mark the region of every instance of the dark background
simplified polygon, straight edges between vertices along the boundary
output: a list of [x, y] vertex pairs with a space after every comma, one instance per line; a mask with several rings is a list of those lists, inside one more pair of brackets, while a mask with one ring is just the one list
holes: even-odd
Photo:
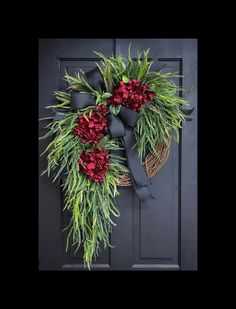
[[[90, 301], [97, 290], [111, 289], [110, 293], [117, 291], [116, 302], [123, 301], [125, 295], [134, 302], [134, 294], [144, 297], [146, 305], [160, 304], [162, 299], [176, 301], [177, 297], [182, 304], [191, 301], [202, 303], [201, 296], [205, 296], [204, 302], [210, 297], [211, 301], [223, 295], [224, 287], [228, 287], [226, 278], [220, 278], [222, 273], [232, 275], [227, 252], [231, 255], [231, 244], [228, 236], [232, 234], [230, 221], [233, 205], [229, 192], [229, 186], [231, 182], [231, 170], [224, 161], [219, 165], [222, 141], [231, 147], [232, 143], [229, 133], [233, 124], [231, 114], [227, 113], [228, 108], [233, 108], [232, 99], [226, 100], [227, 88], [222, 86], [233, 77], [226, 75], [227, 68], [231, 70], [232, 34], [233, 10], [227, 5], [217, 4], [213, 7], [205, 3], [192, 7], [183, 3], [171, 3], [171, 10], [159, 2], [157, 6], [147, 5], [140, 15], [140, 7], [124, 8], [123, 3], [117, 3], [117, 7], [123, 9], [107, 11], [105, 6], [100, 10], [82, 7], [81, 1], [77, 7], [67, 5], [66, 14], [61, 5], [34, 6], [14, 3], [14, 9], [9, 10], [8, 18], [2, 20], [3, 43], [2, 50], [5, 54], [2, 63], [2, 72], [9, 74], [12, 80], [3, 84], [9, 87], [9, 91], [4, 90], [8, 104], [1, 105], [7, 109], [1, 120], [6, 132], [2, 145], [10, 163], [1, 166], [9, 179], [4, 179], [5, 185], [1, 210], [3, 218], [2, 225], [3, 272], [6, 271], [4, 288], [9, 287], [10, 291], [8, 301], [30, 300], [34, 293], [38, 303], [54, 305], [66, 298], [70, 303], [72, 286], [76, 293], [83, 291], [83, 296], [87, 292]], [[67, 38], [73, 38], [194, 38], [198, 38], [198, 193], [198, 272], [192, 272], [114, 272], [96, 272], [69, 272], [54, 272], [38, 272], [38, 104], [34, 103], [38, 101], [38, 38]], [[91, 294], [92, 277], [98, 283]], [[222, 112], [227, 114], [225, 127], [222, 121]], [[130, 277], [123, 274], [139, 275], [131, 282]], [[234, 153], [231, 149], [227, 148], [227, 156]], [[16, 93], [21, 95], [12, 100]], [[14, 288], [15, 297], [11, 297]], [[224, 297], [224, 304], [229, 297]], [[123, 22], [123, 14], [127, 18]], [[186, 298], [179, 295], [191, 296]], [[170, 295], [177, 296], [170, 299]], [[98, 298], [93, 297], [96, 302]]]

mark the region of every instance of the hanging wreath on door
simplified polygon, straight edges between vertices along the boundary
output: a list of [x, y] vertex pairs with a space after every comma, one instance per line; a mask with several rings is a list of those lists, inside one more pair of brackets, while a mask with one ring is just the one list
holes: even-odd
[[62, 179], [62, 189], [65, 195], [65, 209], [70, 212], [70, 222], [66, 229], [68, 231], [66, 245], [67, 252], [69, 245], [75, 246], [75, 253], [82, 245], [84, 262], [89, 268], [93, 260], [99, 254], [101, 242], [106, 247], [111, 245], [109, 241], [109, 236], [115, 224], [112, 217], [119, 216], [119, 211], [116, 205], [116, 198], [119, 194], [118, 186], [133, 186], [135, 193], [141, 202], [155, 197], [150, 178], [156, 174], [168, 158], [171, 136], [179, 141], [179, 130], [184, 121], [191, 120], [189, 116], [193, 109], [184, 111], [183, 106], [189, 103], [176, 95], [180, 89], [174, 82], [172, 78], [181, 77], [176, 73], [164, 73], [160, 70], [156, 71], [149, 71], [153, 62], [148, 59], [149, 50], [139, 53], [136, 60], [131, 59], [129, 46], [127, 59], [121, 56], [108, 58], [99, 52], [95, 52], [101, 59], [101, 64], [96, 63], [96, 68], [86, 73], [81, 71], [74, 76], [70, 76], [66, 71], [65, 78], [68, 84], [67, 91], [55, 91], [56, 98], [60, 101], [57, 105], [47, 107], [54, 111], [54, 116], [40, 119], [42, 120], [51, 119], [52, 121], [46, 127], [49, 131], [39, 139], [52, 137], [51, 141], [43, 153], [47, 153], [47, 167], [43, 174], [53, 175], [53, 181]]

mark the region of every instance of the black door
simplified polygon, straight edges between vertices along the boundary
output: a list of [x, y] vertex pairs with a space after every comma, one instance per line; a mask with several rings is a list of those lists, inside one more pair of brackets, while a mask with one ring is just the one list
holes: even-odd
[[[156, 55], [161, 65], [165, 65], [164, 71], [174, 72], [179, 71], [184, 77], [179, 79], [178, 83], [182, 85], [186, 91], [192, 88], [187, 98], [191, 106], [195, 108], [193, 115], [194, 121], [185, 123], [181, 131], [179, 144], [172, 140], [169, 158], [158, 174], [152, 179], [157, 193], [157, 198], [141, 204], [131, 188], [120, 188], [121, 194], [117, 200], [120, 216], [116, 219], [117, 225], [113, 230], [111, 241], [115, 248], [103, 250], [91, 268], [98, 270], [197, 270], [197, 264], [197, 39], [133, 39], [39, 39], [39, 118], [46, 117], [50, 113], [44, 108], [56, 102], [53, 94], [53, 90], [64, 90], [67, 84], [62, 80], [66, 68], [70, 75], [81, 69], [85, 72], [93, 68], [98, 60], [93, 51], [100, 51], [106, 56], [122, 54], [126, 55], [129, 43], [132, 42], [131, 55], [135, 59], [138, 50], [142, 51], [151, 48], [150, 57]], [[52, 183], [46, 176], [39, 177], [39, 270], [84, 270], [81, 253], [65, 252], [65, 233], [61, 233], [68, 219], [66, 212], [63, 212], [63, 196], [58, 185]], [[39, 173], [46, 168], [46, 160], [45, 156], [39, 159]], [[44, 140], [39, 143], [39, 154], [45, 149], [48, 141]], [[40, 136], [44, 132], [40, 126], [39, 131]]]

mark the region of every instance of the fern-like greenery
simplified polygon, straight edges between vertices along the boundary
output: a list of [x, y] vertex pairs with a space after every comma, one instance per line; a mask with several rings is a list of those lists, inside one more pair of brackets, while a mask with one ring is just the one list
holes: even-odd
[[[122, 172], [128, 171], [123, 164], [124, 159], [111, 153], [110, 156], [111, 161], [109, 165], [109, 170], [101, 184], [92, 183], [85, 175], [79, 173], [78, 160], [82, 151], [84, 150], [88, 151], [92, 150], [94, 146], [82, 143], [79, 138], [71, 134], [72, 130], [76, 123], [78, 113], [70, 113], [63, 119], [53, 122], [48, 125], [51, 130], [40, 139], [54, 136], [54, 138], [43, 153], [48, 152], [47, 158], [48, 162], [46, 170], [42, 174], [47, 173], [49, 177], [53, 173], [53, 181], [59, 180], [62, 174], [67, 177], [63, 184], [63, 190], [65, 194], [65, 207], [71, 214], [71, 219], [68, 227], [68, 231], [66, 250], [68, 250], [69, 239], [72, 239], [72, 245], [76, 247], [75, 253], [82, 244], [84, 255], [84, 262], [90, 267], [92, 259], [96, 257], [99, 251], [100, 245], [103, 241], [104, 247], [110, 246], [109, 239], [109, 235], [114, 224], [112, 216], [119, 216], [119, 210], [116, 208], [115, 197], [119, 194], [117, 190], [118, 179]], [[96, 147], [101, 148], [106, 147], [107, 150], [114, 152], [121, 149], [118, 140], [111, 139], [106, 135]]]

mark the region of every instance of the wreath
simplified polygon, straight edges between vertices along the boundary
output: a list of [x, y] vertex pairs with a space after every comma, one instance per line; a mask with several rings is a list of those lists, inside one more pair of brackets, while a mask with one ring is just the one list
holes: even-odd
[[50, 107], [55, 115], [40, 120], [52, 119], [46, 127], [48, 131], [42, 138], [53, 137], [43, 153], [47, 153], [47, 168], [42, 172], [53, 176], [53, 181], [62, 180], [62, 187], [65, 197], [65, 209], [69, 211], [70, 215], [69, 225], [64, 229], [67, 230], [66, 251], [70, 245], [75, 247], [75, 254], [82, 245], [84, 265], [89, 267], [98, 254], [102, 242], [104, 247], [111, 246], [109, 236], [114, 225], [113, 216], [120, 216], [115, 197], [119, 195], [118, 186], [123, 185], [132, 185], [140, 201], [155, 197], [150, 178], [156, 174], [168, 157], [170, 143], [172, 135], [178, 142], [179, 138], [179, 130], [185, 120], [192, 120], [188, 117], [193, 110], [184, 110], [182, 105], [188, 105], [187, 101], [177, 96], [180, 89], [172, 79], [180, 76], [176, 73], [163, 73], [162, 69], [157, 71], [149, 71], [152, 64], [148, 57], [149, 50], [139, 53], [136, 60], [131, 59], [129, 46], [127, 59], [122, 56], [106, 58], [102, 53], [94, 52], [100, 57], [101, 61], [94, 69], [86, 73], [82, 71], [72, 77], [65, 71], [65, 79], [68, 84], [67, 91], [54, 91], [59, 103]]

